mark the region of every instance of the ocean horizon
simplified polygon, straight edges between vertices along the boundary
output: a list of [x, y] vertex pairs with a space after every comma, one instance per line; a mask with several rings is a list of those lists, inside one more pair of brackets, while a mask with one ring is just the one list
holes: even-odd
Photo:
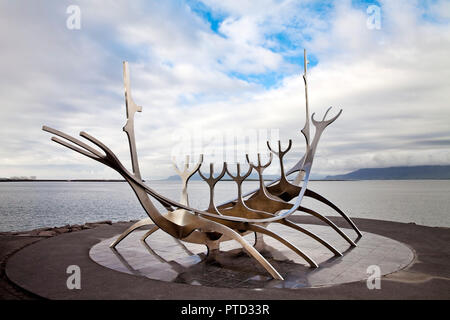
[[[26, 182], [0, 183], [0, 231], [22, 231], [45, 227], [55, 227], [71, 224], [82, 224], [88, 222], [104, 220], [119, 221], [126, 221], [144, 218], [146, 214], [128, 184], [120, 182], [50, 182], [28, 181]], [[450, 200], [448, 196], [450, 192], [450, 180], [389, 180], [321, 181], [317, 180], [309, 183], [308, 187], [328, 198], [352, 218], [364, 218], [411, 223], [434, 227], [450, 227]], [[196, 208], [203, 209], [207, 207], [209, 200], [209, 192], [207, 184], [202, 181], [191, 181], [188, 187], [190, 205]], [[175, 200], [180, 200], [180, 181], [147, 181], [149, 186], [163, 195]], [[222, 181], [216, 185], [216, 205], [235, 198], [236, 190], [235, 182]], [[330, 208], [313, 199], [305, 197], [302, 205], [329, 216], [339, 215]], [[259, 183], [255, 181], [246, 181], [243, 185], [244, 192], [255, 189]], [[158, 208], [164, 211], [163, 207], [157, 203]]]

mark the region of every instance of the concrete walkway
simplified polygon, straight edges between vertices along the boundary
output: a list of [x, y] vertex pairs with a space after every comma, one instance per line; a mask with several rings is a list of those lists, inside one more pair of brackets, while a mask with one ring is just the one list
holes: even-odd
[[[52, 299], [237, 299], [241, 300], [250, 299], [450, 299], [450, 229], [426, 227], [410, 224], [364, 219], [353, 219], [361, 230], [385, 236], [407, 244], [416, 253], [416, 260], [408, 268], [383, 277], [380, 290], [368, 290], [365, 281], [350, 283], [328, 287], [296, 289], [271, 289], [253, 290], [241, 288], [216, 288], [158, 281], [115, 271], [98, 265], [89, 258], [89, 249], [95, 244], [124, 230], [131, 223], [122, 223], [98, 226], [97, 228], [61, 234], [41, 241], [36, 241], [36, 237], [11, 237], [0, 236], [2, 245], [0, 255], [1, 259], [6, 259], [6, 275], [9, 279], [1, 279], [1, 287], [9, 285], [20, 292], [19, 287], [25, 290], [18, 295], [13, 294], [4, 298], [31, 298], [40, 297]], [[66, 284], [67, 277], [66, 268], [70, 265], [78, 265], [81, 269], [81, 290], [68, 290]], [[316, 218], [308, 217], [292, 217], [295, 222], [317, 224]], [[339, 227], [348, 227], [343, 219], [330, 217]], [[6, 294], [2, 288], [0, 294]]]

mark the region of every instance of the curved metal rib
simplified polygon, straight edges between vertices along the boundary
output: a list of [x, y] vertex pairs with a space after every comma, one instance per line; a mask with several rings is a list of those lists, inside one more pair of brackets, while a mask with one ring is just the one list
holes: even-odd
[[141, 241], [142, 241], [146, 242], [145, 241], [149, 236], [155, 232], [160, 229], [159, 227], [155, 225], [154, 227], [153, 227], [148, 231], [141, 237]]
[[114, 242], [110, 244], [110, 248], [114, 248], [126, 237], [132, 232], [137, 229], [141, 227], [149, 224], [153, 224], [152, 220], [149, 218], [145, 218], [135, 223], [124, 231]]
[[210, 162], [210, 173], [209, 178], [205, 177], [202, 173], [200, 169], [198, 171], [199, 174], [206, 183], [208, 184], [210, 191], [209, 205], [206, 211], [220, 215], [222, 215], [217, 208], [214, 203], [214, 190], [215, 186], [222, 178], [225, 174], [226, 172], [227, 166], [226, 162], [224, 162], [222, 171], [221, 172], [215, 179], [214, 176], [214, 164]]
[[[247, 200], [245, 202], [248, 207], [257, 210], [263, 210], [267, 212], [274, 213], [283, 210], [287, 210], [291, 208], [292, 204], [280, 200], [270, 195], [266, 190], [262, 174], [264, 170], [270, 163], [270, 161], [265, 166], [261, 166], [259, 153], [258, 156], [258, 164], [257, 166], [250, 162], [247, 154], [247, 160], [254, 169], [258, 172], [260, 187], [260, 189]], [[278, 221], [278, 222], [292, 228], [309, 236], [322, 244], [337, 256], [343, 256], [340, 252], [327, 242], [315, 234], [292, 223], [285, 219]], [[327, 223], [331, 223], [330, 226], [335, 226], [332, 222], [325, 218], [322, 220]], [[299, 207], [298, 210], [303, 212], [303, 207]], [[349, 240], [345, 234], [345, 240]], [[318, 212], [317, 215], [322, 216]]]
[[182, 187], [180, 203], [185, 204], [183, 205], [189, 206], [189, 202], [187, 190], [187, 187], [189, 179], [198, 171], [203, 161], [203, 155], [200, 155], [200, 158], [198, 162], [191, 171], [190, 169], [189, 171], [189, 155], [186, 155], [186, 158], [183, 171], [182, 171], [178, 168], [174, 159], [172, 161], [173, 166], [175, 170], [180, 177], [181, 179]]
[[294, 245], [288, 241], [271, 231], [261, 226], [257, 225], [249, 225], [249, 230], [263, 234], [271, 237], [277, 240], [292, 250], [300, 256], [307, 261], [311, 268], [317, 268], [318, 264], [306, 254]]
[[[175, 237], [181, 239], [188, 237], [191, 233], [197, 229], [202, 230], [203, 232], [207, 231], [212, 232], [218, 232], [239, 242], [247, 252], [251, 256], [257, 260], [264, 268], [267, 271], [276, 279], [283, 280], [283, 278], [267, 260], [243, 238], [238, 233], [226, 226], [216, 222], [204, 219], [200, 217], [187, 213], [189, 220], [193, 221], [182, 228], [178, 227], [178, 235], [171, 234]], [[151, 211], [152, 208], [147, 208], [146, 204], [146, 200], [148, 197], [142, 188], [141, 188], [132, 181], [127, 179], [127, 180], [135, 191], [146, 212]], [[162, 229], [167, 232], [166, 228]]]
[[[242, 245], [242, 247], [246, 250], [249, 255], [257, 260], [261, 266], [263, 266], [265, 270], [269, 272], [274, 278], [280, 280], [284, 280], [282, 276], [278, 272], [259, 252], [242, 237], [235, 231], [219, 223], [214, 222], [209, 220], [209, 223], [212, 223], [214, 227], [211, 228], [211, 231], [219, 232], [230, 238], [235, 240]], [[207, 228], [208, 224], [204, 226], [199, 226], [203, 228]]]
[[249, 165], [249, 170], [244, 174], [240, 176], [240, 163], [237, 163], [237, 173], [234, 177], [229, 171], [226, 165], [226, 171], [229, 176], [233, 179], [237, 186], [237, 199], [236, 203], [232, 206], [228, 208], [219, 208], [219, 212], [223, 215], [220, 217], [226, 218], [226, 216], [232, 216], [238, 218], [243, 218], [243, 221], [250, 221], [247, 219], [252, 219], [267, 218], [272, 217], [275, 215], [262, 211], [254, 210], [248, 207], [247, 206], [242, 198], [242, 184], [245, 179], [252, 173], [253, 167]]
[[[292, 145], [292, 141], [293, 140], [289, 139], [289, 143], [287, 148], [284, 150], [281, 149], [281, 142], [279, 139], [278, 144], [278, 152], [274, 151], [271, 147], [269, 141], [267, 141], [267, 146], [270, 151], [276, 155], [277, 155], [280, 160], [279, 164], [280, 166], [280, 177], [279, 181], [277, 185], [282, 185], [286, 182], [288, 182], [285, 174], [284, 167], [283, 158], [286, 153], [291, 149]], [[276, 187], [272, 187], [273, 190]]]
[[[270, 159], [266, 164], [262, 165], [261, 162], [260, 154], [258, 154], [258, 164], [256, 165], [250, 161], [248, 155], [245, 155], [250, 166], [258, 172], [261, 187], [254, 197], [244, 202], [244, 206], [249, 208], [240, 208], [240, 210], [235, 210], [234, 215], [242, 217], [249, 217], [254, 216], [255, 213], [260, 213], [258, 216], [262, 218], [267, 217], [267, 213], [273, 213], [285, 209], [290, 209], [293, 205], [275, 199], [270, 197], [265, 191], [262, 175], [263, 172], [270, 164], [272, 157]], [[302, 232], [318, 241], [326, 247], [336, 255], [340, 255], [342, 254], [325, 241], [318, 236], [300, 227], [295, 229]], [[253, 225], [248, 225], [242, 226], [239, 227], [243, 230], [252, 230]], [[262, 241], [262, 237], [255, 236], [257, 237], [257, 242]], [[288, 223], [283, 223], [281, 219], [280, 222], [290, 227], [293, 227]], [[250, 204], [255, 204], [256, 207], [252, 207]], [[236, 225], [233, 229], [239, 229]], [[224, 213], [227, 213], [225, 209]]]
[[[324, 120], [331, 108], [330, 106], [324, 115], [322, 121], [316, 121], [313, 113], [312, 120], [316, 128], [315, 136], [303, 159], [303, 163], [299, 169], [299, 173], [293, 184], [288, 181], [284, 172], [283, 157], [287, 151], [282, 152], [275, 152], [271, 149], [269, 143], [268, 145], [270, 150], [279, 157], [281, 171], [280, 180], [275, 184], [267, 188], [270, 193], [286, 201], [289, 201], [301, 192], [302, 187], [298, 186], [304, 178], [304, 168], [307, 164], [311, 165], [315, 154], [320, 137], [324, 130], [339, 117], [343, 110], [339, 111], [337, 115], [328, 120]], [[336, 206], [326, 199], [318, 194], [313, 192], [309, 189], [307, 189], [305, 194], [328, 205], [338, 212], [349, 224], [355, 231], [358, 235], [359, 238], [362, 234], [350, 218]], [[323, 216], [315, 212], [315, 216], [319, 217], [320, 215], [321, 220], [325, 221]], [[335, 225], [330, 225], [331, 221], [326, 218], [328, 224], [335, 229]], [[353, 247], [354, 242], [350, 243], [349, 239], [346, 235], [345, 238]], [[301, 209], [301, 211], [312, 213], [307, 211]], [[344, 234], [338, 229], [340, 234]], [[281, 148], [279, 144], [279, 150], [281, 151]]]
[[330, 201], [316, 192], [312, 191], [311, 189], [307, 189], [305, 193], [305, 196], [307, 196], [317, 200], [327, 205], [332, 208], [342, 216], [358, 235], [358, 237], [362, 237], [362, 234], [353, 221], [340, 209], [334, 204]]
[[[180, 201], [179, 202], [189, 207], [189, 203], [187, 189], [187, 185], [189, 180], [199, 169], [202, 163], [203, 159], [203, 155], [200, 156], [199, 162], [195, 165], [193, 170], [189, 170], [189, 157], [187, 154], [186, 159], [183, 171], [179, 170], [174, 160], [173, 161], [173, 166], [180, 177], [181, 178], [182, 186]], [[156, 225], [146, 233], [141, 239], [143, 241], [153, 233], [160, 228]]]
[[326, 247], [337, 256], [342, 256], [342, 253], [340, 252], [330, 244], [326, 241], [315, 234], [309, 231], [290, 221], [286, 219], [284, 219], [279, 221], [279, 223], [289, 227], [297, 230], [305, 234], [319, 242]]

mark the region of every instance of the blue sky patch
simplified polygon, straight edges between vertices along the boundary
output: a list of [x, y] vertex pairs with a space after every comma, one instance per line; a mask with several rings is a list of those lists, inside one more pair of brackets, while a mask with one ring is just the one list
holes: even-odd
[[192, 11], [204, 20], [208, 22], [212, 31], [220, 35], [223, 35], [219, 31], [220, 25], [226, 17], [226, 15], [222, 13], [217, 12], [213, 12], [208, 6], [201, 2], [190, 0], [186, 1]]

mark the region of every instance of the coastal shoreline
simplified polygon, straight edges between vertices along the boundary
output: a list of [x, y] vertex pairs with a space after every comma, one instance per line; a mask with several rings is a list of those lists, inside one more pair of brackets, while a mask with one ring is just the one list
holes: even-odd
[[[448, 269], [450, 254], [448, 246], [450, 239], [449, 228], [420, 226], [413, 223], [403, 223], [369, 219], [355, 218], [355, 222], [362, 231], [371, 232], [403, 242], [413, 249], [417, 256], [415, 262], [406, 269], [382, 277], [383, 290], [371, 291], [360, 283], [352, 283], [325, 288], [315, 288], [311, 290], [287, 290], [253, 293], [255, 299], [407, 299], [450, 299], [450, 273]], [[6, 271], [14, 267], [20, 261], [20, 265], [30, 265], [24, 260], [43, 261], [38, 254], [54, 254], [55, 248], [42, 251], [43, 247], [57, 239], [57, 246], [64, 248], [64, 242], [71, 239], [82, 252], [88, 252], [93, 240], [114, 236], [129, 227], [133, 222], [123, 222], [100, 221], [77, 225], [54, 228], [43, 228], [20, 232], [0, 232], [0, 261], [1, 265], [0, 284], [0, 300], [22, 300], [48, 298], [39, 296], [24, 289], [9, 279]], [[149, 279], [141, 280], [136, 283], [128, 275], [114, 272], [114, 281], [126, 287], [130, 285], [138, 285], [142, 291], [134, 298], [154, 299], [156, 293], [159, 299], [180, 299], [186, 288], [178, 292], [174, 291], [176, 284], [163, 284]], [[84, 275], [84, 279], [90, 281], [111, 275], [90, 259], [88, 254], [84, 253], [82, 255], [69, 257], [100, 270], [96, 273]], [[216, 290], [215, 295], [219, 298], [230, 299], [229, 290], [222, 288], [197, 287], [192, 299], [210, 299], [210, 289]], [[121, 298], [122, 292], [112, 292], [107, 290], [100, 293], [83, 291], [87, 298], [101, 299], [105, 298]], [[312, 217], [302, 216], [294, 216], [292, 221], [308, 224], [321, 224]], [[347, 227], [345, 221], [338, 217], [328, 217], [340, 227]], [[233, 299], [243, 298], [242, 290], [236, 290]], [[61, 257], [62, 261], [53, 261], [52, 263], [64, 264], [66, 258]], [[37, 256], [27, 257], [26, 253]], [[42, 266], [30, 267], [31, 268], [45, 268]], [[12, 260], [18, 260], [13, 263], [7, 264]], [[48, 280], [51, 284], [51, 274]], [[191, 289], [189, 295], [194, 293]], [[43, 253], [39, 253], [38, 247]], [[22, 276], [26, 279], [26, 273]]]
[[6, 264], [9, 258], [22, 249], [37, 242], [63, 234], [98, 228], [98, 227], [116, 225], [126, 225], [135, 222], [136, 220], [113, 222], [106, 220], [102, 221], [88, 222], [81, 224], [66, 225], [58, 227], [45, 227], [24, 231], [12, 231], [0, 232], [0, 300], [33, 300], [42, 299], [42, 298], [20, 287], [7, 278], [5, 270], [6, 270]]

